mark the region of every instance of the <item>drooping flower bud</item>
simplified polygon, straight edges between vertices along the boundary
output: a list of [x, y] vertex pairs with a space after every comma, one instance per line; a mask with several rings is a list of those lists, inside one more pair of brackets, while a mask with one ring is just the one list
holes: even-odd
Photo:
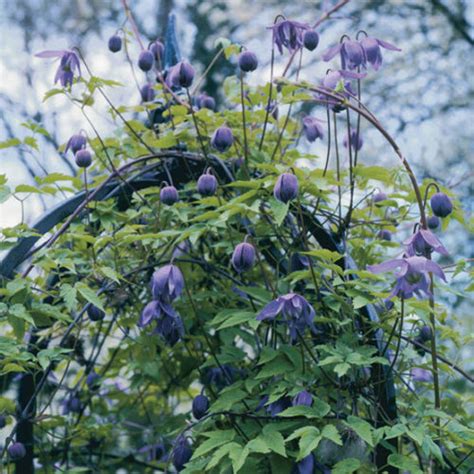
[[186, 88], [190, 87], [192, 83], [194, 78], [195, 72], [194, 68], [187, 61], [181, 61], [178, 63], [169, 70], [168, 75], [166, 80], [169, 86], [174, 87], [182, 87]]
[[307, 29], [303, 34], [303, 43], [304, 47], [310, 51], [313, 51], [318, 46], [319, 42], [319, 34], [313, 29]]
[[453, 205], [451, 200], [445, 193], [439, 192], [434, 194], [431, 198], [430, 202], [432, 210], [434, 215], [442, 218], [446, 217], [451, 214], [453, 209]]
[[280, 201], [286, 203], [296, 198], [298, 194], [298, 181], [295, 175], [288, 173], [282, 173], [278, 178], [274, 187], [273, 193], [275, 198]]
[[140, 91], [141, 97], [143, 102], [150, 102], [154, 100], [155, 96], [155, 91], [152, 85], [148, 83], [146, 83], [141, 87]]
[[194, 417], [198, 420], [205, 416], [208, 411], [209, 407], [209, 399], [204, 395], [201, 394], [194, 398], [192, 405], [192, 412]]
[[306, 406], [310, 407], [313, 403], [313, 399], [311, 394], [305, 390], [304, 390], [302, 391], [301, 391], [293, 398], [292, 403], [293, 406], [297, 406], [299, 405]]
[[108, 47], [111, 52], [115, 53], [120, 51], [122, 47], [122, 40], [120, 36], [115, 34], [116, 35], [111, 36], [108, 41]]
[[90, 152], [86, 149], [82, 149], [78, 151], [77, 151], [75, 155], [75, 161], [78, 167], [85, 168], [89, 167], [91, 165], [92, 161], [92, 156]]
[[169, 264], [154, 272], [151, 281], [151, 287], [154, 300], [158, 300], [167, 303], [169, 303], [179, 297], [184, 287], [184, 278], [179, 268], [175, 265]]
[[377, 237], [382, 240], [389, 241], [391, 241], [392, 237], [392, 235], [390, 231], [386, 229], [383, 229], [378, 232]]
[[179, 198], [177, 190], [174, 186], [165, 186], [161, 189], [160, 194], [160, 201], [167, 205], [172, 205], [177, 202]]
[[199, 193], [203, 196], [213, 196], [216, 192], [218, 184], [216, 177], [207, 170], [207, 172], [201, 175], [198, 180], [197, 185], [197, 189]]
[[211, 144], [214, 148], [220, 152], [224, 152], [228, 150], [232, 145], [234, 140], [232, 130], [226, 126], [222, 126], [216, 129], [211, 139]]
[[313, 117], [308, 116], [303, 118], [303, 131], [307, 140], [310, 142], [314, 142], [316, 139], [320, 138], [320, 139], [324, 137], [324, 130], [322, 124], [321, 126], [321, 121]]
[[429, 229], [434, 230], [440, 227], [441, 222], [439, 217], [434, 215], [427, 218], [427, 225]]
[[238, 62], [239, 68], [244, 72], [251, 72], [257, 69], [258, 65], [258, 60], [256, 56], [253, 52], [249, 51], [244, 51], [239, 55]]
[[158, 62], [162, 62], [162, 60], [164, 52], [164, 46], [162, 42], [158, 40], [156, 40], [149, 46], [149, 50], [151, 51], [153, 55], [155, 60]]
[[254, 266], [255, 260], [256, 255], [254, 246], [251, 244], [246, 242], [242, 242], [235, 247], [232, 257], [231, 261], [232, 265], [237, 272], [241, 273], [249, 270]]
[[211, 110], [215, 110], [216, 106], [216, 103], [214, 98], [204, 93], [197, 97], [196, 102], [197, 107], [201, 109], [204, 108]]
[[350, 40], [345, 40], [342, 45], [341, 51], [342, 69], [346, 69], [347, 68], [351, 70], [361, 66], [365, 66], [366, 61], [364, 51], [361, 45], [358, 41]]
[[14, 460], [19, 460], [23, 458], [26, 454], [26, 449], [23, 443], [17, 442], [11, 444], [8, 448], [8, 453], [11, 459]]
[[66, 152], [70, 149], [74, 154], [85, 147], [87, 143], [87, 139], [86, 138], [83, 134], [79, 133], [79, 134], [72, 135], [68, 141], [65, 148], [65, 152]]
[[418, 336], [419, 340], [423, 343], [431, 340], [432, 338], [432, 330], [430, 326], [425, 325], [420, 328]]
[[71, 412], [72, 413], [78, 413], [80, 412], [82, 408], [82, 404], [79, 398], [75, 396], [71, 396], [66, 402], [64, 406], [64, 413], [66, 414]]
[[[303, 458], [302, 460], [295, 464], [292, 474], [313, 474], [315, 471], [315, 459], [313, 454], [309, 454], [309, 455]], [[329, 470], [319, 471], [320, 472], [330, 472]]]
[[172, 461], [174, 466], [179, 473], [182, 470], [187, 462], [191, 459], [192, 455], [192, 451], [187, 440], [184, 436], [181, 436], [176, 442], [172, 455]]
[[138, 61], [138, 66], [141, 70], [145, 72], [150, 71], [153, 66], [154, 60], [154, 56], [152, 52], [148, 50], [145, 50], [140, 53]]
[[105, 312], [101, 310], [101, 309], [94, 305], [90, 305], [87, 310], [87, 313], [91, 321], [98, 321], [102, 320], [105, 316]]
[[352, 130], [349, 135], [350, 136], [345, 136], [343, 140], [343, 147], [348, 148], [350, 142], [350, 145], [354, 151], [358, 151], [362, 148], [363, 144], [363, 140], [359, 133], [358, 135], [356, 130]]
[[92, 371], [87, 375], [86, 380], [86, 384], [91, 390], [94, 389], [98, 388], [100, 379], [100, 376], [94, 371]]
[[374, 203], [378, 203], [386, 200], [387, 199], [387, 195], [383, 192], [378, 192], [373, 195], [373, 201]]
[[291, 255], [290, 262], [290, 272], [300, 271], [305, 270], [309, 267], [309, 260], [307, 256], [299, 254], [300, 253], [296, 252]]

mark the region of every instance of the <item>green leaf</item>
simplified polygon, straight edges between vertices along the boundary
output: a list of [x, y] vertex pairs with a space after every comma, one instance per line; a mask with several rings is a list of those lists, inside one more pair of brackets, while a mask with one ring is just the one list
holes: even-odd
[[353, 416], [349, 416], [345, 424], [354, 430], [360, 438], [367, 442], [370, 446], [374, 447], [373, 438], [373, 429], [371, 425], [366, 421], [360, 418]]
[[350, 458], [339, 462], [333, 467], [332, 474], [349, 474], [354, 472], [358, 469], [360, 468], [361, 464], [360, 460], [354, 458]]
[[265, 454], [269, 453], [271, 450], [270, 448], [263, 437], [260, 436], [248, 442], [246, 446], [249, 450], [251, 452], [255, 452]]
[[229, 390], [220, 395], [218, 399], [213, 403], [210, 411], [213, 413], [228, 410], [232, 408], [235, 404], [239, 402], [245, 398], [247, 394], [243, 391], [239, 389], [235, 389], [233, 390]]
[[337, 429], [334, 425], [325, 425], [321, 433], [321, 436], [328, 439], [332, 441], [336, 444], [342, 446], [343, 444], [341, 437]]
[[272, 451], [284, 457], [286, 457], [285, 441], [281, 433], [272, 429], [268, 426], [265, 426], [263, 430], [262, 436], [265, 442], [270, 449]]
[[63, 299], [65, 303], [67, 308], [72, 311], [76, 309], [77, 305], [77, 290], [69, 284], [65, 283], [61, 285], [60, 290], [60, 294]]
[[218, 449], [216, 450], [207, 466], [206, 470], [209, 470], [217, 466], [223, 457], [225, 457], [230, 451], [236, 447], [240, 447], [240, 445], [235, 442], [231, 442], [222, 446]]
[[393, 466], [404, 471], [408, 471], [411, 474], [422, 474], [422, 472], [419, 468], [418, 463], [413, 459], [407, 456], [399, 454], [389, 454], [388, 461], [389, 465]]
[[9, 307], [9, 314], [15, 317], [23, 320], [26, 321], [34, 326], [35, 326], [35, 323], [33, 319], [26, 308], [21, 304], [15, 304]]
[[344, 362], [344, 363], [337, 364], [334, 368], [334, 372], [340, 377], [344, 376], [350, 369], [351, 367], [348, 363]]
[[6, 148], [13, 147], [17, 146], [21, 144], [21, 141], [17, 138], [11, 138], [11, 139], [4, 141], [0, 142], [0, 149], [4, 149]]
[[102, 302], [95, 292], [95, 291], [89, 288], [86, 284], [82, 283], [76, 283], [75, 287], [78, 291], [87, 301], [96, 306], [100, 309], [104, 311], [105, 311], [105, 309]]
[[193, 453], [193, 459], [197, 458], [204, 455], [213, 450], [229, 442], [229, 438], [228, 440], [227, 437], [217, 438], [212, 438], [207, 440], [201, 443]]
[[300, 438], [299, 443], [299, 453], [297, 457], [297, 461], [301, 460], [307, 456], [314, 450], [316, 449], [320, 442], [322, 438], [321, 434], [317, 428], [311, 426], [304, 432]]
[[276, 199], [272, 198], [271, 200], [270, 198], [270, 207], [276, 223], [279, 227], [282, 224], [288, 212], [289, 208], [289, 201], [288, 203], [284, 203]]
[[307, 418], [320, 418], [325, 416], [330, 410], [330, 406], [325, 402], [321, 400], [317, 399], [313, 401], [313, 406], [311, 407], [299, 405], [298, 406], [290, 407], [279, 413], [278, 417], [286, 417], [303, 416]]
[[237, 444], [231, 448], [229, 452], [229, 456], [232, 461], [232, 465], [234, 474], [236, 474], [243, 466], [249, 454], [249, 451], [247, 447], [242, 447]]

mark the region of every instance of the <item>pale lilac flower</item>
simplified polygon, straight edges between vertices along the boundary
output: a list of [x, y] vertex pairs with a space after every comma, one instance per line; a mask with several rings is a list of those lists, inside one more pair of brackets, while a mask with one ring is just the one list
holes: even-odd
[[430, 231], [426, 229], [420, 229], [415, 233], [403, 243], [407, 246], [407, 253], [409, 256], [420, 255], [426, 257], [430, 255], [432, 251], [438, 252], [443, 255], [450, 255], [446, 249], [442, 244], [438, 238]]
[[416, 367], [411, 370], [411, 373], [413, 381], [420, 382], [431, 382], [432, 380], [432, 373], [428, 370]]
[[73, 50], [48, 50], [36, 54], [35, 56], [41, 58], [60, 58], [60, 63], [54, 79], [54, 83], [60, 82], [63, 87], [72, 86], [76, 70], [80, 78], [81, 74], [79, 55]]
[[322, 57], [324, 61], [328, 61], [335, 57], [338, 54], [340, 54], [341, 62], [341, 67], [344, 71], [346, 69], [352, 70], [357, 68], [366, 66], [366, 58], [363, 47], [361, 45], [358, 41], [350, 40], [346, 40], [330, 48], [324, 53]]
[[179, 314], [173, 309], [171, 305], [160, 301], [153, 301], [148, 303], [143, 310], [138, 323], [139, 327], [146, 327], [154, 321], [156, 322], [156, 326], [152, 334], [158, 334], [172, 347], [184, 334], [184, 324]]
[[422, 294], [431, 295], [430, 288], [430, 280], [427, 274], [432, 273], [446, 281], [445, 275], [439, 265], [424, 257], [420, 256], [410, 256], [402, 258], [390, 260], [377, 265], [373, 265], [366, 267], [373, 273], [378, 273], [389, 272], [400, 269], [396, 274], [397, 280], [396, 284], [389, 298], [396, 296], [402, 297], [406, 299], [417, 295], [422, 296]]
[[302, 390], [293, 398], [292, 403], [293, 406], [306, 406], [310, 407], [313, 403], [313, 399], [311, 394], [307, 391], [306, 390]]
[[385, 41], [376, 38], [370, 37], [366, 37], [361, 40], [360, 44], [364, 51], [365, 57], [367, 62], [372, 65], [374, 70], [378, 70], [382, 64], [383, 59], [380, 47], [393, 51], [402, 51], [399, 48]]
[[358, 151], [362, 148], [363, 144], [363, 138], [357, 132], [357, 130], [351, 130], [350, 135], [348, 136], [346, 135], [343, 140], [343, 146], [347, 149], [350, 143], [350, 145], [354, 151]]
[[175, 265], [169, 264], [154, 272], [151, 282], [151, 286], [154, 299], [166, 303], [170, 303], [180, 295], [184, 287], [184, 278], [179, 268]]
[[303, 118], [303, 131], [306, 138], [309, 142], [313, 142], [317, 139], [320, 139], [324, 137], [324, 128], [322, 125], [322, 121], [314, 117], [308, 116]]
[[284, 46], [291, 53], [303, 47], [303, 33], [310, 28], [307, 24], [295, 21], [284, 19], [267, 28], [272, 30], [273, 34], [273, 42], [282, 55]]

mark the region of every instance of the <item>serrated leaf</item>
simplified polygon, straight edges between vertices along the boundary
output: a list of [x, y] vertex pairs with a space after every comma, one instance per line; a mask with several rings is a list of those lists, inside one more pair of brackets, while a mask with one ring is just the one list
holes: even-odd
[[226, 456], [235, 446], [240, 447], [236, 442], [232, 442], [222, 446], [218, 449], [216, 450], [207, 466], [206, 470], [209, 470], [215, 467], [220, 462], [222, 458]]
[[286, 455], [285, 441], [281, 433], [277, 431], [272, 430], [267, 426], [265, 426], [261, 436], [262, 436], [265, 442], [270, 449], [274, 452], [286, 458]]
[[370, 446], [374, 447], [373, 440], [373, 427], [366, 421], [360, 418], [353, 416], [349, 416], [345, 422], [345, 424], [354, 430], [360, 438], [367, 442]]
[[350, 458], [339, 462], [333, 467], [332, 474], [350, 474], [356, 471], [360, 468], [361, 464], [360, 460], [354, 458]]
[[246, 446], [249, 450], [251, 452], [253, 452], [265, 454], [270, 452], [271, 450], [265, 441], [265, 439], [260, 436], [248, 442]]
[[388, 464], [404, 471], [408, 471], [412, 474], [422, 474], [422, 472], [419, 468], [418, 463], [413, 459], [407, 456], [399, 454], [389, 454], [388, 460]]
[[102, 302], [95, 292], [95, 291], [89, 288], [89, 287], [82, 283], [78, 283], [74, 286], [78, 291], [87, 301], [96, 306], [103, 311], [105, 311], [105, 309]]
[[328, 439], [332, 441], [336, 444], [342, 446], [343, 444], [342, 439], [337, 429], [334, 425], [325, 425], [321, 433], [321, 436]]
[[303, 416], [310, 419], [313, 418], [320, 418], [325, 416], [330, 411], [330, 407], [327, 403], [317, 399], [313, 401], [313, 406], [311, 407], [300, 405], [288, 408], [277, 415], [280, 417], [286, 417]]
[[72, 311], [76, 309], [77, 305], [77, 290], [69, 284], [65, 283], [61, 285], [60, 290], [60, 294], [65, 303], [67, 308]]
[[197, 458], [204, 455], [217, 448], [229, 442], [229, 440], [225, 437], [221, 438], [211, 438], [201, 443], [193, 453], [193, 459]]

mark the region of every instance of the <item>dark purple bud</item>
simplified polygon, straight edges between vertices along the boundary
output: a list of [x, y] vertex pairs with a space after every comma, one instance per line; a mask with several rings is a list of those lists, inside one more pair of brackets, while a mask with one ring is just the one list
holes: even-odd
[[293, 406], [297, 406], [299, 405], [306, 406], [310, 407], [313, 403], [313, 399], [311, 394], [305, 390], [304, 390], [300, 392], [293, 398], [292, 403]]
[[154, 56], [152, 52], [148, 50], [145, 50], [140, 53], [138, 61], [138, 66], [141, 70], [145, 72], [150, 71], [153, 66], [154, 60]]
[[206, 94], [201, 94], [201, 95], [197, 97], [196, 104], [200, 109], [205, 108], [209, 109], [210, 110], [215, 110], [216, 106], [216, 103], [213, 97], [211, 97]]
[[187, 440], [184, 436], [181, 436], [176, 442], [172, 455], [172, 462], [174, 466], [178, 472], [182, 470], [187, 462], [191, 459], [192, 455], [192, 451]]
[[209, 402], [208, 398], [204, 395], [201, 394], [194, 398], [192, 405], [192, 412], [194, 417], [198, 420], [205, 416], [208, 411], [209, 407]]
[[197, 185], [197, 189], [199, 193], [203, 196], [213, 196], [216, 192], [218, 184], [216, 177], [209, 172], [209, 169], [206, 173], [201, 175], [198, 180]]
[[153, 55], [155, 60], [158, 62], [162, 62], [163, 55], [164, 53], [164, 48], [165, 50], [163, 43], [158, 40], [156, 40], [149, 46], [149, 50], [151, 51]]
[[143, 102], [152, 102], [155, 97], [155, 91], [152, 85], [148, 83], [146, 83], [141, 87], [140, 91], [141, 97]]
[[211, 144], [214, 148], [220, 152], [224, 152], [228, 150], [232, 145], [234, 140], [233, 136], [232, 131], [228, 126], [222, 126], [216, 129], [211, 139]]
[[103, 311], [99, 308], [94, 305], [90, 305], [87, 310], [87, 313], [91, 321], [99, 321], [105, 318], [105, 312]]
[[437, 216], [429, 216], [427, 220], [427, 225], [429, 229], [434, 230], [440, 227], [441, 222], [439, 217]]
[[167, 81], [170, 86], [187, 88], [190, 87], [193, 81], [195, 73], [194, 69], [189, 63], [185, 61], [181, 61], [170, 69], [167, 77]]
[[0, 415], [0, 429], [4, 428], [6, 425], [6, 417], [4, 415]]
[[320, 139], [324, 137], [324, 129], [322, 125], [321, 126], [321, 121], [313, 117], [308, 116], [303, 118], [303, 131], [307, 140], [310, 142], [314, 142], [318, 138]]
[[85, 136], [81, 134], [76, 134], [71, 136], [66, 145], [65, 152], [66, 152], [70, 149], [74, 154], [85, 147], [87, 143], [87, 140]]
[[179, 297], [184, 287], [184, 278], [179, 268], [175, 265], [169, 264], [154, 272], [151, 281], [151, 286], [153, 297], [156, 300], [162, 301], [166, 303], [169, 303]]
[[303, 43], [304, 47], [310, 51], [313, 51], [318, 46], [319, 42], [319, 36], [317, 32], [316, 31], [312, 29], [307, 29], [303, 34]]
[[[313, 474], [315, 471], [315, 460], [313, 454], [310, 454], [304, 458], [295, 465], [292, 471], [292, 474]], [[320, 472], [319, 469], [318, 472]]]
[[432, 331], [431, 327], [425, 325], [421, 327], [419, 331], [418, 337], [421, 343], [423, 343], [431, 340], [432, 338]]
[[172, 205], [177, 202], [178, 202], [179, 198], [177, 190], [174, 186], [165, 186], [161, 189], [160, 194], [160, 201], [167, 205]]
[[78, 413], [80, 412], [82, 408], [82, 404], [79, 398], [77, 397], [71, 397], [68, 402], [68, 407], [69, 411], [74, 413]]
[[111, 52], [115, 53], [120, 51], [122, 47], [122, 41], [121, 37], [117, 35], [114, 35], [109, 38], [108, 43], [108, 47]]
[[387, 241], [391, 241], [392, 237], [392, 235], [390, 231], [386, 229], [381, 229], [377, 235], [377, 236], [379, 239]]
[[239, 55], [238, 62], [239, 68], [244, 72], [251, 72], [257, 69], [258, 65], [258, 60], [256, 56], [253, 52], [249, 51], [244, 51]]
[[453, 205], [451, 200], [445, 193], [439, 192], [432, 196], [430, 201], [432, 210], [435, 216], [443, 218], [448, 216], [453, 211]]
[[298, 194], [298, 181], [295, 175], [288, 173], [284, 173], [279, 176], [274, 187], [273, 193], [275, 198], [280, 201], [286, 203], [291, 200], [295, 199]]
[[383, 201], [387, 199], [387, 195], [383, 192], [379, 192], [373, 195], [373, 201], [374, 203], [378, 203]]
[[92, 157], [90, 152], [89, 151], [85, 149], [80, 149], [82, 150], [77, 151], [75, 155], [75, 161], [78, 167], [85, 168], [86, 168], [91, 165], [92, 161]]
[[302, 255], [297, 252], [296, 252], [294, 253], [293, 253], [290, 259], [290, 272], [300, 271], [305, 270], [309, 267], [309, 260], [307, 256]]
[[8, 447], [8, 453], [11, 459], [14, 460], [19, 460], [23, 458], [26, 454], [26, 450], [25, 446], [21, 443], [19, 442], [15, 442]]
[[240, 273], [250, 270], [254, 266], [256, 253], [253, 245], [246, 242], [244, 242], [237, 245], [234, 250], [231, 261], [232, 265], [236, 271]]
[[289, 397], [285, 396], [274, 402], [269, 404], [266, 408], [266, 411], [273, 417], [277, 416], [277, 415], [291, 406], [291, 400]]
[[94, 389], [98, 388], [100, 379], [100, 377], [95, 371], [91, 371], [87, 376], [86, 379], [86, 383], [89, 388], [90, 389]]

